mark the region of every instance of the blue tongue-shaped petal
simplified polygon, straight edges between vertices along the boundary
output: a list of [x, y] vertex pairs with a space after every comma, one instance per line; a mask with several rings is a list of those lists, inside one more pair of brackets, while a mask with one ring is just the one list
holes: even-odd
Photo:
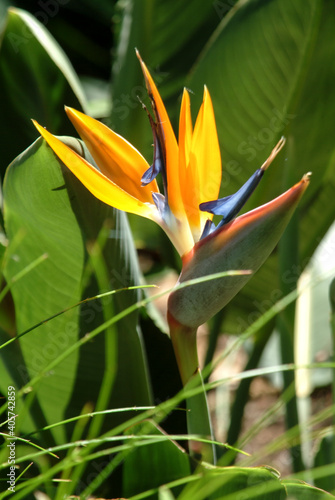
[[[199, 207], [201, 211], [205, 211], [217, 215], [221, 215], [222, 219], [216, 228], [218, 228], [230, 222], [239, 212], [257, 186], [261, 179], [265, 170], [266, 170], [285, 144], [285, 138], [281, 136], [281, 138], [272, 151], [267, 159], [260, 168], [256, 170], [252, 176], [248, 180], [236, 193], [220, 199], [212, 201], [201, 203]], [[215, 230], [215, 224], [210, 224], [207, 220], [201, 239], [203, 238]]]
[[149, 119], [153, 134], [154, 146], [154, 155], [153, 162], [149, 169], [146, 170], [143, 175], [141, 181], [142, 186], [145, 186], [151, 182], [156, 178], [159, 173], [161, 173], [163, 177], [163, 183], [165, 184], [164, 166], [164, 162], [158, 135], [156, 123], [154, 121], [144, 105], [143, 105], [147, 113]]
[[158, 174], [161, 174], [162, 176], [163, 185], [166, 203], [168, 203], [167, 196], [167, 183], [166, 170], [164, 161], [164, 157], [162, 149], [162, 143], [160, 140], [160, 133], [159, 126], [154, 120], [148, 111], [145, 105], [142, 104], [148, 116], [149, 120], [152, 130], [153, 136], [154, 156], [152, 165], [145, 171], [141, 179], [141, 185], [145, 186], [151, 182], [156, 178]]
[[156, 178], [158, 174], [162, 172], [162, 162], [159, 156], [154, 158], [153, 162], [149, 169], [146, 170], [143, 175], [141, 179], [141, 186], [145, 186], [151, 182]]
[[259, 183], [263, 175], [264, 171], [260, 167], [235, 194], [213, 201], [205, 202], [200, 204], [199, 207], [201, 211], [205, 211], [217, 215], [221, 215], [222, 219], [218, 226], [219, 227], [231, 221], [239, 212]]

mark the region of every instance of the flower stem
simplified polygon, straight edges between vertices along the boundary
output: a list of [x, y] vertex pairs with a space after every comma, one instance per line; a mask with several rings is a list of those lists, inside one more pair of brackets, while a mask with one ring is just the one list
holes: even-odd
[[[171, 339], [175, 354], [186, 397], [187, 419], [187, 424], [188, 434], [206, 438], [213, 439], [213, 434], [206, 394], [200, 369], [198, 360], [196, 335], [197, 329], [185, 327], [168, 315]], [[191, 456], [196, 459], [205, 461], [213, 464], [216, 462], [214, 445], [189, 440], [189, 451]], [[188, 394], [198, 387], [202, 387], [202, 390], [196, 394], [188, 396]]]

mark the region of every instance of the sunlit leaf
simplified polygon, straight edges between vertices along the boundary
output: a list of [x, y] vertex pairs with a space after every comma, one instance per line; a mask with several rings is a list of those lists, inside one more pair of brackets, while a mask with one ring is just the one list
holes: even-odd
[[[20, 230], [24, 233], [20, 246], [12, 253], [8, 253], [5, 274], [7, 281], [40, 255], [47, 254], [48, 258], [11, 287], [15, 305], [17, 328], [19, 333], [82, 299], [111, 289], [122, 288], [134, 284], [138, 278], [137, 262], [124, 215], [99, 202], [79, 183], [66, 168], [63, 173], [60, 164], [50, 149], [42, 140], [38, 140], [12, 163], [7, 173], [4, 189], [6, 231], [10, 242]], [[136, 404], [146, 404], [150, 401], [141, 342], [137, 329], [137, 314], [132, 314], [89, 344], [84, 346], [57, 366], [30, 394], [38, 399], [46, 423], [50, 424], [67, 417], [78, 415], [87, 401], [96, 406], [102, 386], [106, 390], [104, 406], [95, 408], [130, 406]], [[57, 317], [25, 335], [20, 341], [24, 363], [19, 360], [11, 366], [16, 382], [23, 385], [79, 338], [137, 300], [138, 291], [123, 292], [116, 300], [108, 298], [88, 303]], [[57, 441], [62, 441], [71, 429], [62, 427], [51, 431]], [[6, 347], [0, 353], [6, 357]], [[109, 390], [103, 385], [109, 380]], [[77, 141], [77, 149], [82, 148]], [[128, 391], [123, 391], [124, 383]]]

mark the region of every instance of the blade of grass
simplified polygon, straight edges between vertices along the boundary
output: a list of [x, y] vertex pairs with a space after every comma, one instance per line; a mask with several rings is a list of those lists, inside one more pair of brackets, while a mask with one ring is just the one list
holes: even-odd
[[[123, 435], [104, 436], [92, 439], [81, 439], [74, 442], [69, 442], [46, 449], [33, 444], [28, 441], [20, 439], [26, 444], [32, 444], [40, 451], [28, 453], [16, 459], [16, 465], [27, 461], [35, 459], [40, 456], [49, 455], [60, 458], [54, 453], [75, 448], [85, 448], [91, 444], [98, 446], [107, 443], [130, 441], [135, 441], [137, 446], [142, 446], [168, 440], [183, 441], [187, 441], [191, 439], [200, 443], [215, 444], [221, 446], [230, 446], [228, 445], [195, 435], [168, 435], [146, 434], [140, 435], [136, 434], [132, 435], [131, 434]], [[114, 453], [128, 448], [132, 444], [119, 444], [107, 450], [100, 450], [96, 453], [92, 453], [82, 458], [76, 453], [72, 460], [72, 465], [76, 464], [80, 458], [86, 461], [95, 458], [106, 455], [108, 453]], [[247, 452], [231, 447], [230, 448], [246, 456], [250, 456]], [[0, 469], [4, 469], [9, 466], [7, 462], [0, 465]], [[63, 461], [67, 461], [66, 457]]]
[[20, 480], [26, 472], [33, 464], [33, 462], [31, 462], [31, 463], [27, 465], [27, 466], [19, 475], [16, 479], [16, 481]]
[[[21, 396], [32, 391], [32, 387], [47, 373], [69, 356], [73, 352], [82, 345], [90, 341], [104, 330], [129, 314], [146, 305], [146, 304], [171, 292], [175, 287], [139, 301], [130, 306], [86, 335], [73, 344], [60, 355], [46, 366], [43, 370], [18, 391], [17, 395]], [[119, 292], [133, 289], [142, 288], [142, 286], [137, 286], [112, 291], [100, 294], [92, 298], [86, 299], [42, 321], [10, 340], [1, 345], [0, 349], [4, 347], [13, 341], [31, 332], [39, 326], [73, 308], [78, 306], [82, 303]], [[182, 288], [203, 282], [215, 279], [219, 279], [226, 276], [236, 276], [246, 271], [225, 271], [227, 272], [218, 273], [179, 284], [177, 288]], [[5, 403], [0, 410], [0, 414], [6, 410], [7, 406]]]
[[217, 359], [210, 364], [204, 367], [202, 371], [203, 377], [205, 378], [232, 352], [237, 349], [248, 339], [255, 334], [265, 325], [274, 318], [290, 304], [296, 300], [299, 295], [307, 288], [316, 286], [316, 285], [334, 274], [335, 269], [331, 269], [330, 271], [308, 283], [305, 284], [305, 288], [301, 288], [299, 291], [295, 289], [280, 299], [271, 307], [250, 325], [246, 329], [228, 348], [223, 351], [221, 355], [217, 357]]
[[[87, 417], [84, 421], [82, 419], [78, 419], [74, 427], [70, 442], [75, 442], [80, 441], [82, 437], [85, 430], [86, 425], [89, 418], [87, 415], [92, 404], [86, 404], [83, 409], [80, 416]], [[68, 486], [67, 481], [71, 480], [71, 476], [73, 469], [69, 467], [70, 468], [63, 469], [60, 479], [62, 481], [57, 490], [57, 493], [55, 497], [55, 500], [66, 498]], [[70, 459], [70, 454], [73, 450], [69, 451], [65, 459]]]
[[[50, 449], [46, 449], [27, 439], [17, 436], [15, 437], [15, 441], [18, 441], [43, 451], [45, 454], [49, 454], [51, 456], [58, 459], [59, 457], [55, 454], [50, 451]], [[4, 437], [6, 439], [14, 439], [10, 435], [6, 433], [0, 432], [0, 435]]]
[[137, 411], [151, 410], [157, 408], [154, 406], [145, 406], [141, 407], [131, 407], [112, 409], [108, 409], [101, 411], [88, 412], [68, 419], [57, 422], [36, 430], [30, 433], [23, 436], [27, 438], [37, 433], [54, 428], [58, 426], [62, 426], [79, 420], [81, 419], [85, 419], [89, 417], [93, 417], [98, 415], [105, 414], [124, 412]]
[[[145, 418], [158, 414], [163, 419], [166, 411], [177, 404], [183, 397], [182, 395], [178, 395], [171, 401], [165, 402], [153, 410], [151, 409], [145, 412], [145, 415], [142, 414], [119, 426], [113, 430], [113, 435], [117, 432], [125, 430], [129, 426], [139, 422]], [[74, 465], [78, 459], [87, 460], [92, 460], [99, 457], [109, 455], [107, 454], [122, 452], [128, 449], [124, 444], [107, 450], [103, 450], [85, 457], [81, 457], [76, 454], [73, 464]], [[65, 464], [63, 459], [61, 464], [57, 464], [48, 471], [47, 476], [50, 477], [72, 464]], [[28, 490], [31, 491], [47, 478], [45, 476], [43, 479], [37, 478], [40, 482], [34, 482]], [[240, 377], [258, 374], [261, 370], [264, 371], [264, 369], [259, 369], [257, 370], [252, 370], [253, 374], [239, 374]], [[296, 367], [288, 366], [286, 367], [278, 367], [272, 368], [272, 370], [279, 369], [292, 369]], [[107, 435], [101, 437], [101, 439], [96, 441], [100, 444], [107, 439]], [[65, 446], [61, 447], [59, 446], [52, 449], [51, 451], [57, 451]], [[66, 446], [72, 447], [79, 444], [77, 443], [70, 443]], [[40, 452], [33, 454], [32, 458], [36, 457], [36, 456], [44, 453]], [[17, 498], [24, 498], [27, 492], [27, 489], [23, 494], [23, 495]], [[20, 462], [30, 458], [27, 456], [19, 461]], [[119, 440], [120, 436], [115, 435], [114, 439]], [[320, 363], [316, 365], [319, 367], [324, 364]], [[266, 371], [271, 371], [269, 367]], [[185, 435], [185, 439], [190, 437]], [[193, 439], [198, 439], [195, 435]], [[109, 441], [113, 438], [111, 435]], [[230, 379], [226, 379], [227, 382]], [[1, 495], [0, 498], [4, 498]], [[156, 439], [157, 435], [154, 436]], [[83, 444], [85, 444], [84, 440]]]
[[[295, 300], [298, 292], [294, 291], [272, 307], [270, 312], [264, 314], [263, 324], [274, 316], [291, 301]], [[162, 418], [183, 399], [184, 395], [179, 394], [174, 398], [157, 407]], [[154, 410], [148, 410], [145, 415], [141, 415], [133, 418], [130, 423], [129, 420], [126, 425], [119, 426], [113, 430], [113, 434], [125, 431], [126, 426], [140, 422], [143, 418], [147, 418], [156, 414], [156, 409]], [[260, 326], [260, 321], [258, 320], [248, 328], [243, 337], [242, 341], [256, 331]], [[158, 295], [163, 296], [165, 292], [158, 294], [151, 299], [149, 298], [141, 301], [127, 309], [132, 310], [137, 307], [141, 307], [151, 300], [154, 300]], [[213, 279], [213, 276], [210, 276], [202, 279]], [[189, 286], [189, 283], [184, 283], [183, 286]], [[129, 310], [123, 312], [123, 314], [128, 314]], [[118, 318], [113, 318], [112, 321], [118, 320]], [[223, 358], [229, 353], [225, 352]], [[96, 331], [93, 333], [97, 334], [100, 333]], [[214, 277], [221, 277], [221, 275], [217, 276]]]
[[13, 285], [25, 276], [36, 267], [48, 258], [48, 254], [42, 254], [41, 256], [36, 259], [23, 269], [20, 271], [15, 275], [13, 277], [4, 287], [1, 291], [0, 294], [0, 302], [2, 301]]
[[[56, 359], [47, 366], [32, 380], [18, 392], [21, 393], [30, 392], [32, 388], [43, 376], [46, 373], [68, 356], [76, 349], [80, 347], [83, 344], [89, 341], [94, 337], [106, 329], [110, 325], [112, 325], [131, 312], [145, 305], [159, 296], [163, 296], [170, 291], [166, 291], [153, 297], [144, 299], [131, 306], [97, 328], [78, 341], [65, 351]], [[189, 281], [178, 286], [181, 288], [202, 282], [226, 276], [233, 276], [241, 274], [249, 273], [249, 271], [229, 271], [227, 272], [219, 273]], [[28, 331], [24, 332], [24, 334], [29, 333], [32, 329]], [[183, 397], [182, 395], [179, 400], [181, 401]], [[29, 396], [34, 397], [33, 393]]]
[[13, 338], [0, 345], [0, 349], [4, 348], [11, 343], [29, 333], [47, 322], [52, 320], [61, 315], [81, 305], [89, 302], [94, 300], [101, 299], [108, 296], [125, 291], [146, 288], [158, 288], [154, 285], [141, 285], [137, 286], [132, 286], [110, 291], [95, 295], [95, 296], [84, 299], [81, 301], [39, 322], [23, 332], [17, 335]]

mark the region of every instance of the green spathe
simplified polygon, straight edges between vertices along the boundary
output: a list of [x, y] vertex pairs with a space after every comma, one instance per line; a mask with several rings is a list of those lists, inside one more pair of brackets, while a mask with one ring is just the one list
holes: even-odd
[[[283, 194], [267, 204], [239, 217], [199, 242], [190, 253], [184, 257], [183, 268], [179, 279], [179, 283], [215, 273], [231, 270], [249, 270], [255, 273], [267, 258], [278, 242], [298, 203], [309, 182], [308, 173], [301, 181]], [[250, 274], [230, 276], [180, 289], [171, 293], [168, 305], [169, 314], [177, 323], [190, 328], [196, 328], [207, 321], [231, 300], [250, 278]]]

